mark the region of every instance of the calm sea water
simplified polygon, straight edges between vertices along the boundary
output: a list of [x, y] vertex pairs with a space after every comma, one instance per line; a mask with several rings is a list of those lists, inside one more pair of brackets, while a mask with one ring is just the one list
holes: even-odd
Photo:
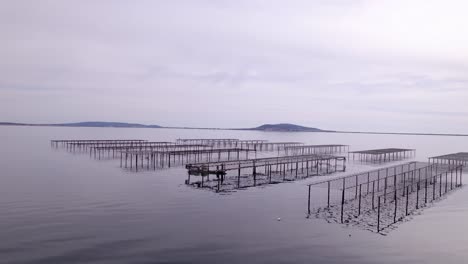
[[307, 200], [306, 184], [314, 179], [247, 189], [223, 195], [185, 186], [186, 172], [182, 167], [167, 170], [133, 173], [120, 170], [118, 161], [97, 161], [86, 155], [69, 153], [60, 149], [51, 149], [49, 139], [92, 139], [137, 138], [159, 141], [174, 140], [178, 138], [220, 138], [265, 139], [272, 141], [298, 141], [313, 144], [350, 144], [352, 150], [387, 147], [417, 148], [417, 160], [426, 161], [428, 156], [468, 150], [468, 137], [375, 135], [315, 133], [269, 133], [249, 131], [230, 131], [151, 129], [19, 127], [0, 127], [0, 136], [3, 140], [0, 147], [0, 263], [466, 263], [468, 256], [468, 190], [464, 187], [385, 236], [350, 227], [326, 223], [323, 219], [305, 219]]

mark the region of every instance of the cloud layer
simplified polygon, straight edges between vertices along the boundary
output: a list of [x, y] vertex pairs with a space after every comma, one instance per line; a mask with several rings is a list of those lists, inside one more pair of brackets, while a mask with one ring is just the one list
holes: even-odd
[[468, 106], [465, 102], [468, 97], [468, 28], [464, 26], [468, 21], [464, 13], [468, 6], [465, 1], [282, 1], [188, 1], [5, 1], [0, 9], [0, 72], [0, 120], [24, 122], [59, 122], [91, 120], [125, 121], [177, 126], [224, 127], [247, 127], [269, 122], [288, 122], [330, 129], [387, 131], [468, 132]]

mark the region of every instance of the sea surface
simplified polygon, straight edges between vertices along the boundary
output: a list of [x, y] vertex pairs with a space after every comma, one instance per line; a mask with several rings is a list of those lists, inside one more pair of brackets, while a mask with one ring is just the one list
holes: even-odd
[[[304, 180], [252, 188], [221, 194], [184, 185], [188, 172], [182, 167], [153, 171], [131, 172], [120, 169], [118, 160], [98, 161], [84, 154], [75, 154], [51, 147], [50, 139], [144, 139], [156, 141], [172, 141], [178, 138], [219, 138], [264, 139], [272, 141], [298, 141], [310, 144], [349, 144], [352, 150], [390, 147], [417, 148], [415, 160], [424, 161], [430, 156], [464, 151], [468, 151], [468, 137], [318, 133], [288, 133], [241, 131], [166, 129], [26, 127], [5, 127], [0, 128], [0, 263], [270, 263], [468, 263], [468, 188], [464, 187], [424, 211], [385, 236], [361, 229], [328, 223], [322, 219], [306, 219], [307, 199], [307, 183], [313, 182], [313, 178]], [[374, 169], [350, 164], [349, 174], [354, 170]]]

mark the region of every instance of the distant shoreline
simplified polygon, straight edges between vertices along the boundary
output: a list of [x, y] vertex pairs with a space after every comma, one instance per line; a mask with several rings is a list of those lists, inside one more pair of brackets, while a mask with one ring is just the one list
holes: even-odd
[[293, 133], [303, 132], [318, 133], [330, 133], [353, 134], [393, 135], [420, 136], [440, 136], [463, 137], [468, 137], [468, 134], [452, 133], [425, 133], [403, 132], [383, 132], [361, 131], [343, 131], [321, 130], [314, 131], [308, 130], [296, 130], [292, 131], [276, 130], [264, 130], [253, 128], [207, 128], [185, 127], [168, 127], [153, 125], [130, 124], [126, 125], [128, 123], [115, 123], [119, 125], [113, 126], [108, 124], [100, 125], [79, 125], [79, 123], [63, 124], [34, 124], [22, 123], [4, 122], [0, 122], [0, 126], [23, 126], [46, 127], [72, 127], [105, 128], [147, 128], [170, 129], [186, 129], [209, 130], [228, 130], [247, 131], [270, 132]]

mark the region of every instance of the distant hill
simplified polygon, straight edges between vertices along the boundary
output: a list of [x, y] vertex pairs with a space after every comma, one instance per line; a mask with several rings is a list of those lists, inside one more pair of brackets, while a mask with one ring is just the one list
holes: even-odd
[[134, 123], [112, 122], [90, 121], [86, 122], [69, 123], [51, 124], [28, 124], [20, 123], [4, 122], [0, 122], [0, 125], [6, 125], [10, 126], [14, 125], [19, 126], [48, 126], [71, 127], [103, 127], [126, 128], [161, 128], [161, 126], [155, 125], [146, 125]]
[[155, 125], [146, 125], [135, 123], [112, 122], [91, 121], [89, 122], [68, 123], [60, 124], [52, 124], [55, 126], [77, 127], [107, 127], [126, 128], [161, 128], [161, 126]]
[[249, 130], [268, 131], [289, 132], [330, 132], [332, 131], [323, 130], [316, 128], [306, 127], [298, 125], [285, 123], [282, 123], [278, 124], [265, 124], [255, 128]]

